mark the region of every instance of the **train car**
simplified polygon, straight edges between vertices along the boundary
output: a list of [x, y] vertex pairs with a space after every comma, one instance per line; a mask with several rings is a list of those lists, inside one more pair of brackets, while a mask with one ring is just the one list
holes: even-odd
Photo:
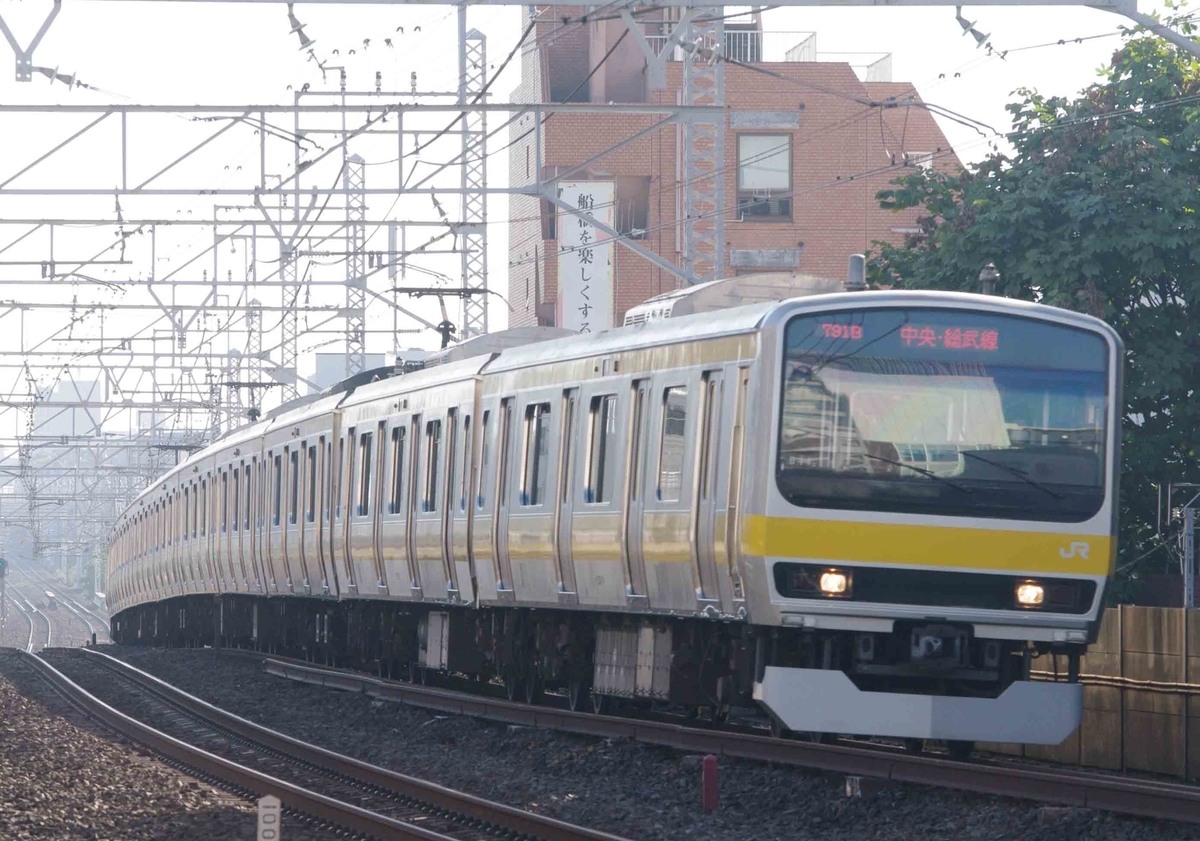
[[[228, 434], [145, 491], [121, 516], [112, 537], [108, 599], [117, 641], [258, 646], [415, 677], [444, 672], [502, 681], [509, 695], [535, 702], [547, 687], [565, 692], [572, 707], [602, 711], [616, 699], [678, 704], [720, 717], [732, 705], [758, 703], [780, 731], [865, 734], [919, 739], [1059, 743], [1077, 727], [1083, 707], [1077, 660], [1096, 631], [1115, 548], [1122, 346], [1110, 327], [1085, 315], [1003, 298], [928, 292], [825, 293], [654, 320], [593, 335], [560, 338], [455, 358], [417, 372], [352, 384]], [[1061, 682], [1030, 681], [1031, 661], [1053, 651], [1071, 663]]]

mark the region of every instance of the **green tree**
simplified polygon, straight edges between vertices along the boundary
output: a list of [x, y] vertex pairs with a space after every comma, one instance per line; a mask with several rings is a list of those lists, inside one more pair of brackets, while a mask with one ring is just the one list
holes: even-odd
[[[991, 260], [1002, 271], [999, 293], [1084, 312], [1105, 319], [1118, 330], [1127, 347], [1121, 493], [1121, 534], [1118, 567], [1130, 571], [1170, 571], [1174, 555], [1156, 539], [1156, 482], [1200, 481], [1200, 218], [1200, 62], [1154, 36], [1137, 30], [1128, 32], [1098, 81], [1074, 98], [1048, 97], [1023, 89], [1008, 109], [1014, 117], [1010, 151], [998, 151], [965, 173], [949, 174], [915, 171], [878, 196], [885, 208], [923, 208], [918, 230], [899, 247], [877, 242], [870, 273], [875, 283], [910, 288], [978, 291], [980, 269]], [[1177, 24], [1190, 33], [1190, 23], [1180, 19]]]

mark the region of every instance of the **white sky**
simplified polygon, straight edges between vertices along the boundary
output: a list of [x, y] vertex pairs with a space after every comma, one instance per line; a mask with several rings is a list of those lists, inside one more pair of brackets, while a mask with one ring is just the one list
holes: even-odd
[[[9, 49], [0, 41], [0, 101], [10, 103], [286, 104], [292, 100], [288, 86], [321, 85], [319, 70], [300, 53], [283, 3], [67, 2], [34, 57], [35, 64], [55, 67], [109, 93], [67, 89], [38, 76], [28, 85], [13, 81]], [[914, 81], [924, 99], [1004, 130], [1010, 125], [1004, 107], [1014, 89], [1027, 85], [1048, 94], [1073, 94], [1090, 83], [1121, 40], [1115, 37], [1013, 53], [1005, 61], [987, 55], [957, 25], [953, 8], [810, 8], [776, 9], [765, 14], [766, 31], [816, 31], [820, 52], [892, 52], [894, 81]], [[322, 57], [346, 65], [350, 88], [371, 89], [378, 71], [386, 88], [407, 90], [414, 71], [421, 89], [453, 90], [457, 82], [456, 11], [450, 6], [361, 5], [296, 5], [296, 14]], [[1084, 7], [967, 7], [963, 14], [1001, 50], [1116, 31], [1124, 18]], [[0, 138], [0, 180], [82, 125], [85, 118], [48, 115], [22, 120], [5, 115]], [[234, 132], [182, 171], [181, 183], [236, 184], [257, 167], [257, 140], [245, 132]], [[99, 137], [75, 148], [36, 182], [43, 185], [88, 182], [105, 189], [116, 182], [111, 146]], [[172, 157], [162, 146], [177, 154], [212, 128], [163, 117], [134, 143], [132, 167], [147, 175]], [[487, 35], [489, 64], [497, 67], [519, 37], [519, 6], [471, 8], [468, 24]], [[1, 200], [0, 217], [111, 213], [112, 198], [93, 201]], [[23, 44], [28, 42], [52, 4], [45, 0], [0, 3], [0, 12]], [[137, 205], [132, 198], [124, 202], [126, 215], [211, 214], [211, 201], [171, 199]], [[211, 231], [196, 229], [187, 237], [159, 245], [158, 276], [211, 241]], [[942, 126], [964, 162], [977, 161], [988, 152], [988, 143], [972, 130], [943, 119]], [[506, 290], [507, 238], [504, 224], [489, 229], [490, 283], [496, 290]], [[490, 89], [502, 100], [519, 81], [517, 60]], [[488, 160], [491, 184], [506, 185], [507, 154]], [[0, 286], [0, 299], [23, 295], [29, 299], [62, 291]], [[489, 217], [496, 222], [508, 218], [507, 197], [496, 196], [489, 201]], [[395, 210], [435, 219], [427, 197]], [[383, 216], [391, 202], [384, 197], [369, 198], [369, 217]], [[428, 258], [426, 266], [456, 276], [458, 262]], [[437, 322], [437, 305], [425, 300], [412, 307]], [[391, 350], [387, 336], [369, 337], [370, 352]], [[437, 337], [428, 330], [405, 344], [433, 346]], [[505, 322], [504, 306], [492, 301], [493, 330]], [[223, 273], [243, 259], [230, 254], [218, 270]], [[18, 231], [0, 227], [0, 248]], [[383, 161], [388, 155], [381, 147], [363, 156]], [[283, 153], [268, 169], [278, 171], [287, 166]], [[10, 374], [0, 372], [0, 391], [7, 391]], [[506, 131], [491, 142], [493, 150], [508, 140]], [[429, 283], [421, 275], [409, 275], [408, 284]], [[1143, 0], [1141, 11], [1153, 12], [1159, 5]], [[434, 162], [454, 147], [429, 152]], [[504, 117], [494, 116], [488, 127], [500, 126]], [[387, 248], [378, 238], [368, 248]], [[61, 323], [63, 312], [46, 316]], [[447, 122], [443, 114], [428, 125]], [[81, 233], [80, 250], [89, 242]]]

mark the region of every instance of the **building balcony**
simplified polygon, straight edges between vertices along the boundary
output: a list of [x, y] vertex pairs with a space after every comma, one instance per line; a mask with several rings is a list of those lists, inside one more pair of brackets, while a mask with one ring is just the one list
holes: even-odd
[[[891, 82], [891, 54], [880, 52], [819, 52], [817, 48], [816, 33], [800, 31], [765, 31], [727, 26], [724, 35], [724, 48], [721, 54], [734, 61], [744, 63], [819, 62], [848, 63], [863, 82]], [[658, 33], [646, 33], [646, 40], [659, 56], [667, 47], [670, 35]], [[682, 62], [687, 54], [681, 45], [673, 44], [668, 61]]]

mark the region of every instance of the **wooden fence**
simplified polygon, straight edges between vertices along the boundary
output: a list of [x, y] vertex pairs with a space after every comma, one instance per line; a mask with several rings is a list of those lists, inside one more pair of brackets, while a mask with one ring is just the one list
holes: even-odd
[[[1083, 719], [1079, 730], [1060, 746], [980, 745], [984, 749], [1101, 769], [1154, 772], [1192, 780], [1200, 777], [1200, 609], [1123, 606], [1106, 610], [1097, 641], [1081, 661], [1081, 682], [1085, 684]], [[1035, 659], [1034, 669], [1066, 677], [1066, 657]]]

